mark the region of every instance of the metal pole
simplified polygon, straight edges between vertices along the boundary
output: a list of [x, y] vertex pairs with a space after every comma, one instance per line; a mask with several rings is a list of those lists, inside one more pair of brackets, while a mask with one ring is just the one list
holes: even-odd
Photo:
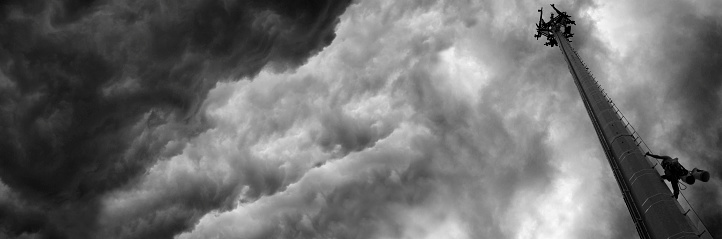
[[697, 229], [688, 217], [683, 214], [682, 207], [672, 196], [668, 188], [654, 168], [645, 157], [643, 152], [636, 143], [635, 138], [623, 122], [606, 96], [593, 78], [560, 30], [560, 26], [556, 25], [553, 30], [553, 34], [564, 56], [588, 114], [596, 132], [634, 223], [641, 238], [698, 238]]

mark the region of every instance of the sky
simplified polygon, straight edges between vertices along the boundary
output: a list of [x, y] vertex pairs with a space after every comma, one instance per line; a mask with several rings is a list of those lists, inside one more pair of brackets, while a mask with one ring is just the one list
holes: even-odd
[[709, 170], [713, 179], [693, 185], [682, 191], [714, 236], [722, 238], [722, 207], [722, 27], [722, 2], [714, 0], [564, 1], [325, 0], [284, 1], [191, 0], [187, 1], [87, 0], [13, 0], [0, 2], [0, 171], [0, 237], [9, 238], [585, 238], [634, 238], [638, 235], [560, 51], [532, 38], [540, 6], [548, 12], [550, 2], [576, 20], [572, 44], [599, 82], [655, 153], [676, 156], [685, 167]]

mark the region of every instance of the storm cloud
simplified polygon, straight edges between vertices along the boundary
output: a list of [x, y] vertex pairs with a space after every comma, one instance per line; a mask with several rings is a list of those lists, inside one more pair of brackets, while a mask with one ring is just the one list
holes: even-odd
[[[312, 1], [117, 1], [3, 1], [0, 28], [0, 103], [2, 130], [0, 168], [0, 237], [53, 238], [635, 238], [636, 232], [561, 53], [532, 38], [539, 6], [549, 10], [548, 3], [532, 1], [418, 1], [414, 0]], [[713, 173], [711, 182], [695, 184], [683, 191], [713, 235], [720, 236], [721, 209], [720, 138], [720, 26], [722, 6], [714, 1], [681, 2], [669, 1], [563, 1], [555, 4], [577, 22], [572, 44], [600, 82], [655, 153], [677, 156], [687, 168], [700, 167]]]
[[[24, 204], [3, 202], [3, 226], [11, 236], [35, 232], [53, 237], [81, 238], [91, 235], [96, 226], [99, 196], [130, 183], [156, 162], [180, 153], [185, 141], [208, 128], [203, 116], [198, 111], [209, 90], [219, 81], [252, 77], [265, 67], [281, 72], [297, 67], [332, 41], [338, 18], [350, 1], [135, 1], [3, 1], [0, 28], [0, 82], [2, 118], [0, 174], [3, 183], [13, 191], [10, 201], [22, 200]], [[169, 225], [172, 229], [157, 228], [172, 233], [185, 229], [187, 225]], [[29, 214], [45, 214], [44, 218]]]

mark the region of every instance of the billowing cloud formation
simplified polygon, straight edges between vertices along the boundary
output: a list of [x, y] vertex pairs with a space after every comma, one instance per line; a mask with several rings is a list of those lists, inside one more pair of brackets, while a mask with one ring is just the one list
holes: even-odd
[[[160, 159], [166, 159], [181, 152], [184, 141], [207, 128], [198, 109], [210, 89], [220, 80], [255, 76], [265, 65], [279, 72], [298, 66], [333, 40], [338, 17], [348, 5], [350, 1], [231, 1], [200, 0], [190, 1], [3, 1], [0, 26], [0, 86], [2, 117], [0, 173], [2, 182], [14, 192], [1, 206], [3, 227], [11, 235], [26, 233], [77, 238], [91, 236], [96, 227], [98, 205], [97, 198], [107, 192], [132, 182]], [[186, 227], [154, 228], [158, 231], [178, 232]]]
[[[158, 51], [129, 51], [139, 55], [136, 69], [122, 68], [109, 86], [100, 87], [103, 98], [149, 88], [141, 69], [165, 69], [144, 57], [170, 57], [172, 63], [157, 87], [177, 82], [173, 77], [190, 75], [202, 86], [178, 87], [179, 105], [159, 103], [153, 108], [138, 100], [141, 109], [125, 128], [118, 126], [129, 144], [124, 152], [135, 152], [133, 147], [149, 147], [137, 173], [112, 187], [93, 190], [75, 197], [50, 197], [61, 202], [36, 205], [31, 192], [10, 180], [20, 176], [3, 176], [0, 189], [3, 214], [21, 218], [18, 223], [1, 225], [20, 236], [55, 235], [109, 238], [631, 238], [637, 234], [559, 51], [532, 39], [537, 9], [547, 3], [512, 1], [401, 1], [363, 0], [345, 10], [337, 26], [333, 20], [344, 10], [342, 5], [301, 13], [273, 4], [257, 9], [255, 3], [244, 5], [253, 21], [244, 21], [275, 43], [268, 46], [254, 41], [223, 41], [228, 37], [247, 40], [253, 37], [227, 30], [226, 21], [201, 21], [195, 31], [173, 30], [177, 23], [188, 23], [189, 13], [165, 9], [207, 9], [199, 2], [183, 7], [163, 4], [139, 18], [145, 34], [168, 32], [168, 36], [186, 36], [184, 44], [158, 44]], [[586, 1], [556, 3], [576, 19], [574, 46], [609, 93], [656, 152], [678, 155], [687, 167], [716, 168], [716, 128], [716, 98], [715, 36], [707, 30], [720, 18], [713, 1], [698, 3], [597, 3]], [[48, 17], [47, 32], [65, 27], [84, 29], [95, 38], [119, 28], [89, 28], [81, 23], [113, 16], [101, 14], [136, 4], [94, 4], [72, 11], [49, 11], [63, 17]], [[708, 226], [720, 220], [720, 176], [707, 183], [694, 185], [684, 192], [698, 208]], [[101, 161], [98, 169], [123, 170], [127, 162]], [[14, 76], [3, 69], [3, 87], [17, 89]], [[690, 74], [697, 83], [690, 87], [676, 76]], [[99, 55], [130, 49], [131, 41]], [[175, 20], [152, 26], [152, 16]], [[227, 9], [231, 1], [222, 1], [208, 9]], [[335, 34], [336, 38], [329, 46], [323, 34]], [[306, 47], [296, 47], [296, 39], [307, 39]], [[15, 20], [28, 15], [8, 12]], [[302, 19], [319, 15], [324, 17], [307, 22]], [[47, 9], [73, 5], [49, 4]], [[255, 58], [257, 51], [268, 53], [265, 57]], [[704, 124], [685, 120], [688, 115]], [[219, 81], [240, 78], [253, 81]], [[88, 176], [97, 170], [79, 171]], [[53, 118], [42, 122], [63, 122]]]
[[[549, 145], [575, 141], [590, 148], [596, 145], [591, 137], [584, 141], [553, 133], [568, 126], [565, 122], [551, 122], [552, 117], [574, 122], [566, 116], [566, 109], [575, 106], [579, 109], [573, 116], [586, 123], [583, 112], [562, 60], [529, 37], [527, 24], [536, 17], [532, 14], [511, 24], [493, 21], [508, 7], [502, 4], [458, 5], [452, 2], [365, 1], [348, 9], [339, 26], [337, 41], [296, 71], [288, 74], [262, 73], [253, 81], [219, 85], [210, 95], [205, 108], [214, 127], [190, 142], [183, 155], [157, 164], [138, 187], [120, 191], [106, 199], [103, 223], [110, 229], [117, 223], [128, 231], [187, 213], [196, 215], [198, 205], [178, 198], [208, 197], [204, 202], [217, 200], [223, 205], [218, 212], [198, 216], [199, 224], [180, 238], [246, 237], [251, 238], [506, 238], [521, 235], [584, 235], [591, 229], [602, 235], [612, 235], [603, 223], [591, 228], [575, 221], [579, 215], [557, 210], [552, 206], [559, 200], [590, 199], [593, 195], [571, 196], [570, 192], [584, 188], [576, 179], [582, 175], [605, 175], [598, 171], [577, 170], [558, 166], [570, 158], [569, 153], [551, 150]], [[149, 205], [163, 210], [140, 209], [129, 212], [130, 205]], [[561, 222], [539, 220], [548, 216], [565, 218]], [[534, 82], [527, 81], [537, 74], [547, 75]], [[525, 50], [531, 54], [506, 54]], [[589, 25], [590, 21], [580, 20], [580, 25]], [[557, 97], [549, 97], [549, 93], [558, 91]], [[572, 175], [557, 179], [561, 173]], [[557, 186], [566, 191], [556, 193]]]

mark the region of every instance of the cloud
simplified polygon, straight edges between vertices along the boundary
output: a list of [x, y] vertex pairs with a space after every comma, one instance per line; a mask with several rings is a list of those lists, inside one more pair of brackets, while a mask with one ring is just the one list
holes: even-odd
[[[549, 99], [529, 104], [529, 99], [540, 96], [551, 86], [531, 84], [523, 79], [536, 71], [521, 73], [514, 71], [514, 62], [529, 58], [493, 60], [494, 55], [471, 51], [474, 42], [463, 31], [486, 31], [487, 27], [504, 37], [503, 28], [492, 26], [490, 19], [477, 19], [476, 29], [467, 24], [473, 16], [457, 14], [470, 8], [468, 15], [485, 6], [459, 6], [444, 2], [435, 3], [366, 1], [348, 9], [339, 27], [337, 41], [296, 71], [284, 74], [262, 73], [251, 83], [236, 84], [237, 90], [220, 107], [209, 110], [217, 127], [226, 129], [211, 137], [228, 139], [233, 148], [213, 149], [208, 151], [222, 152], [250, 148], [251, 155], [201, 159], [200, 166], [240, 161], [249, 165], [240, 168], [254, 168], [250, 161], [264, 162], [284, 171], [273, 181], [283, 181], [281, 189], [262, 196], [240, 193], [234, 209], [205, 215], [192, 231], [181, 234], [181, 238], [232, 237], [242, 235], [251, 238], [325, 237], [342, 238], [422, 238], [440, 234], [460, 238], [494, 237], [498, 238], [515, 237], [518, 232], [512, 225], [517, 218], [509, 214], [513, 206], [523, 211], [532, 209], [525, 197], [535, 195], [542, 197], [552, 189], [559, 171], [549, 146], [549, 113], [536, 110]], [[254, 192], [265, 186], [248, 182], [228, 180], [242, 191]], [[502, 37], [487, 50], [521, 47], [513, 44], [504, 46]], [[196, 141], [198, 148], [214, 148], [221, 144]], [[254, 112], [248, 109], [263, 110], [240, 117], [242, 122], [234, 120], [235, 112]], [[319, 164], [309, 159], [308, 154], [326, 161]], [[168, 162], [184, 163], [185, 157], [177, 157]], [[537, 42], [517, 41], [522, 48]], [[542, 64], [544, 59], [539, 58], [525, 64]], [[552, 102], [557, 112], [564, 108]], [[209, 172], [204, 167], [193, 172]], [[264, 171], [265, 167], [246, 170]], [[527, 203], [515, 204], [516, 199]], [[526, 113], [535, 110], [538, 115]]]
[[[209, 128], [199, 109], [209, 90], [220, 80], [252, 77], [266, 66], [280, 72], [297, 67], [332, 41], [338, 18], [350, 1], [199, 1], [177, 3], [164, 1], [136, 2], [112, 1], [3, 1], [0, 28], [0, 83], [2, 118], [1, 162], [0, 173], [2, 181], [22, 200], [39, 206], [22, 209], [12, 202], [3, 202], [17, 218], [29, 218], [32, 222], [19, 221], [6, 226], [10, 234], [35, 233], [57, 237], [88, 237], [95, 228], [98, 210], [97, 199], [106, 193], [133, 182], [159, 160], [169, 158], [180, 153], [186, 141]], [[28, 216], [41, 208], [51, 208], [45, 217]]]
[[[533, 210], [526, 198], [533, 194], [543, 197], [558, 184], [559, 161], [551, 157], [549, 123], [575, 99], [564, 96], [565, 102], [555, 102], [546, 95], [559, 81], [527, 81], [531, 77], [551, 65], [563, 63], [560, 58], [550, 61], [531, 53], [548, 50], [529, 39], [524, 27], [537, 16], [529, 15], [509, 23], [507, 5], [496, 3], [462, 6], [452, 3], [367, 1], [354, 6], [343, 18], [338, 29], [339, 38], [302, 67], [292, 72], [279, 72], [274, 64], [255, 78], [253, 82], [219, 83], [201, 106], [202, 120], [209, 129], [171, 135], [161, 146], [172, 152], [164, 153], [164, 160], [149, 162], [142, 176], [102, 194], [92, 221], [94, 230], [83, 231], [88, 235], [125, 238], [170, 237], [182, 231], [181, 237], [232, 237], [239, 235], [262, 238], [295, 235], [310, 237], [325, 235], [341, 237], [430, 237], [447, 233], [458, 238], [493, 237], [512, 237], [520, 234], [516, 228], [508, 226], [518, 219], [512, 212]], [[176, 122], [186, 118], [157, 110], [142, 114], [152, 127], [170, 127], [165, 121]], [[173, 55], [177, 46], [158, 43], [159, 49], [148, 52], [152, 57], [185, 59], [186, 55]], [[211, 79], [219, 77], [234, 78], [232, 73], [223, 74], [202, 67], [192, 71]], [[131, 80], [105, 91], [111, 93], [139, 87]], [[224, 64], [222, 55], [214, 57], [208, 68]], [[551, 76], [566, 76], [564, 71], [543, 73]], [[265, 21], [273, 21], [274, 17], [262, 14]], [[543, 210], [533, 214], [543, 216], [549, 212]], [[565, 92], [575, 93], [570, 85]], [[487, 41], [479, 47], [476, 40]], [[172, 127], [186, 128], [180, 123]]]
[[[347, 2], [204, 1], [168, 2], [81, 1], [6, 3], [0, 35], [14, 36], [0, 40], [0, 90], [4, 133], [13, 136], [1, 143], [3, 151], [30, 156], [2, 158], [0, 193], [0, 236], [34, 237], [171, 238], [631, 238], [637, 234], [561, 54], [532, 38], [537, 8], [546, 4], [530, 1], [397, 1], [365, 0], [349, 6]], [[556, 3], [577, 21], [573, 45], [607, 91], [655, 151], [681, 156], [684, 166], [714, 170], [718, 138], [715, 73], [717, 4], [712, 1], [694, 3], [607, 3], [584, 1]], [[708, 183], [693, 185], [685, 192], [708, 224], [718, 222], [719, 176]], [[44, 162], [32, 154], [48, 154]]]

